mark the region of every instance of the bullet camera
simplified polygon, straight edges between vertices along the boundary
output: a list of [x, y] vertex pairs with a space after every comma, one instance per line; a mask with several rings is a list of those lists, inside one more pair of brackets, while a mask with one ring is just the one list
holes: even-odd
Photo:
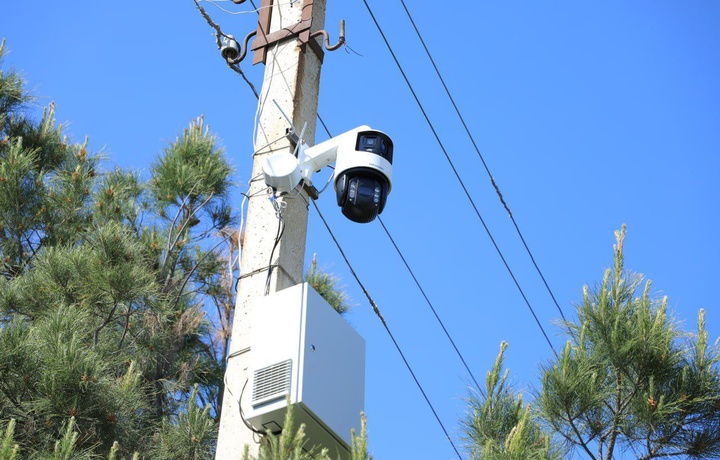
[[368, 126], [361, 126], [312, 147], [301, 145], [298, 151], [298, 157], [286, 152], [270, 156], [265, 161], [263, 168], [266, 183], [280, 193], [292, 190], [302, 181], [312, 186], [312, 174], [336, 161], [335, 171], [333, 179], [337, 202], [345, 216], [354, 222], [365, 223], [373, 221], [383, 210], [392, 186], [391, 178], [392, 174], [393, 143], [389, 136]]

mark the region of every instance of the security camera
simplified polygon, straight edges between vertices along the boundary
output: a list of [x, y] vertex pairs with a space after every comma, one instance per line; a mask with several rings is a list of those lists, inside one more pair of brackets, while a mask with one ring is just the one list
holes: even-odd
[[286, 152], [270, 156], [265, 161], [263, 168], [266, 183], [280, 193], [290, 191], [303, 181], [312, 186], [312, 177], [314, 173], [336, 161], [334, 181], [337, 202], [345, 216], [354, 222], [365, 223], [373, 221], [383, 210], [392, 186], [391, 178], [392, 174], [393, 143], [389, 136], [368, 126], [361, 126], [312, 147], [301, 144], [298, 150], [298, 157]]
[[336, 162], [334, 182], [337, 202], [345, 216], [354, 222], [363, 223], [371, 222], [383, 211], [387, 197], [391, 189], [391, 177], [393, 150], [392, 140], [384, 133], [369, 128], [356, 133], [353, 146], [349, 145], [339, 150]]
[[231, 35], [223, 37], [220, 50], [223, 58], [227, 61], [231, 61], [237, 58], [240, 52], [240, 45]]

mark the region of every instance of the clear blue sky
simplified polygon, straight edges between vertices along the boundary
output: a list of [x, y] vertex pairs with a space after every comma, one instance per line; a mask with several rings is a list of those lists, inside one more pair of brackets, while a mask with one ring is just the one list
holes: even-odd
[[[707, 1], [557, 2], [438, 2], [406, 0], [544, 274], [566, 314], [573, 316], [572, 303], [580, 299], [582, 285], [597, 283], [611, 261], [614, 230], [627, 223], [626, 265], [652, 279], [655, 292], [669, 295], [669, 304], [687, 329], [694, 329], [697, 309], [706, 308], [712, 340], [720, 336], [720, 309], [717, 296], [720, 255], [720, 74], [720, 3]], [[226, 68], [215, 47], [213, 34], [190, 0], [122, 2], [76, 0], [72, 2], [5, 2], [0, 17], [0, 33], [11, 52], [5, 63], [21, 71], [42, 105], [56, 101], [58, 120], [68, 122], [67, 132], [78, 142], [87, 134], [92, 148], [104, 151], [111, 163], [143, 170], [191, 119], [201, 114], [223, 141], [240, 185], [249, 180], [256, 101], [243, 81]], [[361, 0], [328, 0], [327, 27], [335, 38], [340, 17], [347, 20], [348, 44], [363, 57], [341, 50], [327, 54], [322, 74], [319, 109], [334, 134], [364, 123], [389, 133], [395, 142], [394, 185], [383, 218], [477, 377], [483, 379], [503, 339], [510, 343], [506, 361], [514, 381], [529, 393], [538, 382], [537, 366], [552, 354], [481, 226], [385, 48]], [[329, 195], [319, 204], [371, 294], [375, 298], [444, 423], [461, 446], [458, 418], [464, 414], [468, 377], [378, 223], [358, 225], [345, 220]], [[348, 319], [367, 340], [366, 409], [375, 459], [455, 459], [451, 448], [316, 215], [311, 213], [306, 260], [316, 251], [321, 264], [341, 277], [356, 305]], [[564, 343], [553, 323], [559, 316], [513, 229], [427, 61], [398, 0], [369, 0], [482, 214], [556, 347]], [[227, 33], [243, 36], [255, 27], [255, 15], [227, 15], [207, 2], [203, 4]], [[242, 63], [259, 88], [263, 69]], [[222, 6], [237, 11], [251, 7], [223, 1]]]

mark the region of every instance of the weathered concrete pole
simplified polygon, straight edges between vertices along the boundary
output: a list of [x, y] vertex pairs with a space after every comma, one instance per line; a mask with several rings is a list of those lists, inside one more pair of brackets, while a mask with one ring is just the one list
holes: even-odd
[[[304, 138], [308, 144], [313, 145], [316, 124], [321, 61], [309, 45], [300, 50], [296, 36], [269, 45], [265, 50], [266, 58], [264, 79], [260, 99], [261, 109], [255, 144], [259, 150], [254, 154], [251, 185], [241, 261], [241, 276], [236, 303], [217, 448], [216, 460], [240, 459], [247, 443], [251, 453], [257, 454], [258, 436], [248, 429], [241, 418], [239, 402], [242, 394], [243, 411], [248, 412], [250, 395], [242, 392], [250, 376], [248, 371], [252, 349], [251, 337], [254, 302], [266, 294], [267, 267], [272, 266], [269, 289], [271, 293], [302, 282], [308, 214], [307, 195], [278, 200], [277, 207], [269, 200], [262, 174], [261, 159], [269, 154], [293, 150], [290, 142], [283, 138], [289, 126], [283, 112], [291, 119], [298, 132], [305, 126]], [[255, 40], [272, 39], [272, 34], [292, 27], [303, 20], [303, 11], [312, 10], [312, 31], [321, 30], [324, 26], [326, 0], [299, 0], [293, 3], [283, 1], [261, 11], [260, 22], [264, 14], [271, 9], [269, 33], [259, 33]], [[285, 225], [282, 237], [273, 251], [279, 226], [278, 207]], [[264, 0], [263, 7], [274, 2]]]

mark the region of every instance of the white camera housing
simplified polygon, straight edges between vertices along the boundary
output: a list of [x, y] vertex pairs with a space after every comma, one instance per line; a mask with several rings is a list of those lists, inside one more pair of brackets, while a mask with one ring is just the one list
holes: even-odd
[[391, 188], [393, 148], [392, 140], [384, 133], [363, 125], [312, 147], [302, 144], [298, 150], [298, 158], [288, 152], [272, 155], [266, 159], [263, 168], [266, 183], [280, 193], [291, 191], [302, 182], [312, 185], [312, 176], [316, 172], [336, 161], [335, 172], [333, 178], [337, 201], [345, 216], [358, 223], [366, 223], [375, 219], [382, 211]]

